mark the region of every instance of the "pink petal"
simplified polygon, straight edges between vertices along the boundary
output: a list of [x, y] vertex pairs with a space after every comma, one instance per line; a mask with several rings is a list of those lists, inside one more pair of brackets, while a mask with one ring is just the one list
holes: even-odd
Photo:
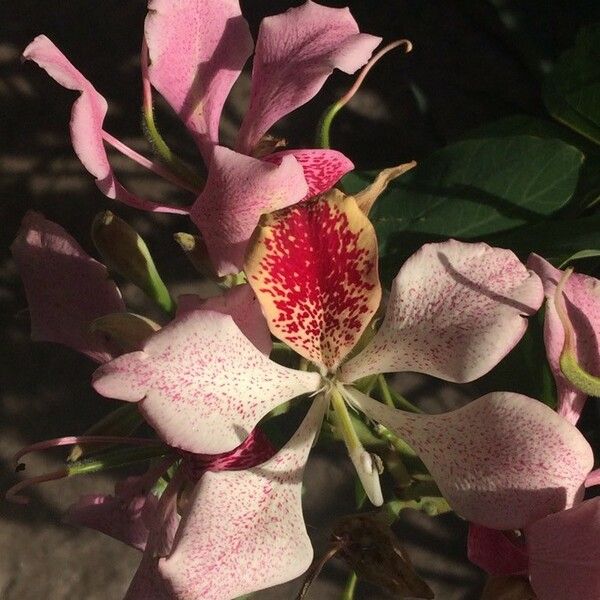
[[220, 296], [216, 296], [205, 300], [195, 295], [183, 295], [178, 298], [178, 308], [177, 315], [180, 316], [188, 312], [199, 309], [208, 310], [231, 315], [235, 323], [246, 337], [264, 354], [269, 355], [272, 348], [272, 344], [270, 332], [259, 303], [250, 285], [245, 284], [235, 286]]
[[219, 145], [214, 150], [214, 154], [205, 188], [192, 207], [191, 217], [200, 230], [218, 275], [222, 276], [240, 271], [242, 267], [246, 245], [262, 214], [286, 207], [302, 200], [306, 195], [308, 190], [301, 166], [292, 156], [285, 157], [279, 166], [240, 154]]
[[470, 523], [468, 537], [468, 556], [470, 561], [491, 575], [502, 576], [527, 573], [528, 559], [526, 549], [510, 539], [507, 533], [497, 530]]
[[75, 151], [84, 166], [96, 179], [97, 186], [107, 197], [118, 200], [130, 206], [148, 211], [187, 214], [186, 210], [156, 203], [137, 197], [126, 190], [116, 179], [109, 163], [102, 136], [103, 123], [107, 110], [107, 103], [103, 96], [99, 94], [89, 81], [78, 71], [46, 36], [40, 35], [33, 40], [23, 53], [23, 59], [32, 60], [47, 72], [57, 83], [69, 89], [80, 92], [80, 96], [73, 104], [70, 126], [72, 143]]
[[47, 220], [40, 213], [28, 212], [25, 216], [18, 234], [10, 248], [25, 286], [31, 321], [31, 335], [34, 340], [61, 343], [87, 355], [100, 363], [112, 359], [111, 350], [100, 337], [92, 335], [88, 329], [92, 321], [107, 314], [124, 311], [125, 307], [119, 291], [104, 266], [89, 256], [69, 234], [57, 224]]
[[526, 529], [526, 536], [530, 560], [529, 572], [532, 586], [539, 600], [598, 600], [600, 594], [600, 497], [585, 501], [571, 509], [547, 516]]
[[149, 70], [150, 81], [177, 113], [195, 138], [208, 164], [214, 144], [218, 144], [219, 122], [223, 106], [231, 88], [252, 51], [253, 43], [247, 23], [241, 15], [238, 0], [149, 0], [149, 11], [145, 24], [145, 34], [151, 62]]
[[488, 372], [517, 344], [527, 328], [527, 316], [535, 313], [543, 301], [543, 291], [539, 278], [527, 270], [511, 251], [491, 247], [482, 243], [466, 243], [451, 240], [442, 243], [426, 244], [405, 263], [393, 283], [385, 318], [378, 332], [366, 349], [342, 367], [343, 380], [349, 382], [370, 374], [382, 372], [413, 371], [429, 374], [449, 381], [464, 382], [474, 380]]
[[589, 444], [577, 429], [542, 403], [522, 395], [508, 392], [488, 394], [455, 411], [437, 415], [418, 415], [397, 410], [375, 401], [355, 390], [351, 390], [352, 398], [363, 412], [390, 429], [409, 443], [427, 466], [447, 501], [457, 513], [469, 521], [494, 529], [519, 529], [551, 513], [570, 507], [583, 497], [585, 479], [593, 466], [593, 453]]
[[320, 428], [326, 404], [321, 396], [313, 404], [300, 428], [284, 448], [267, 462], [246, 471], [231, 471], [206, 474], [195, 488], [188, 513], [184, 516], [172, 555], [160, 561], [159, 570], [170, 582], [178, 598], [188, 600], [219, 600], [233, 598], [290, 580], [304, 572], [311, 563], [313, 553], [302, 515], [301, 494], [303, 471], [314, 439]]
[[254, 56], [250, 105], [238, 135], [237, 150], [249, 154], [261, 138], [276, 121], [307, 102], [316, 95], [335, 68], [350, 74], [354, 72], [368, 61], [373, 51], [382, 40], [378, 37], [359, 33], [358, 27], [348, 8], [338, 9], [321, 6], [309, 0], [301, 6], [263, 20], [260, 27]]
[[[585, 370], [593, 374], [600, 375], [600, 280], [586, 275], [573, 273], [566, 283], [564, 291], [567, 312], [574, 329], [577, 360]], [[554, 295], [556, 287], [564, 272], [555, 268], [540, 256], [533, 254], [528, 258], [528, 266], [539, 275], [544, 286], [544, 291], [547, 299], [544, 328], [544, 338], [548, 360], [557, 385], [558, 399], [558, 412], [572, 423], [577, 423], [587, 396], [573, 387], [561, 373], [559, 362], [564, 342], [564, 330], [554, 304]]]
[[94, 375], [94, 387], [101, 395], [128, 401], [140, 401], [140, 410], [166, 443], [172, 446], [197, 453], [214, 454], [231, 450], [240, 444], [263, 416], [279, 404], [304, 393], [315, 391], [321, 382], [318, 374], [296, 371], [278, 365], [259, 352], [237, 327], [230, 316], [211, 311], [199, 310], [184, 315], [173, 321], [150, 338], [143, 351], [124, 355], [98, 369]]
[[[139, 484], [144, 477], [131, 477], [115, 486], [115, 495], [85, 495], [69, 508], [65, 518], [67, 522], [96, 530], [138, 549], [143, 551], [146, 545], [150, 528], [147, 524], [147, 514], [156, 510], [159, 499]], [[146, 518], [142, 517], [145, 511]]]
[[328, 193], [283, 211], [264, 216], [247, 253], [245, 269], [248, 280], [258, 297], [272, 333], [310, 361], [333, 372], [355, 345], [379, 306], [381, 291], [377, 270], [377, 239], [372, 225], [353, 199], [335, 189]]
[[322, 149], [300, 149], [280, 151], [266, 156], [262, 160], [276, 164], [280, 164], [285, 156], [292, 155], [299, 162], [303, 169], [305, 178], [308, 185], [308, 198], [318, 195], [329, 190], [345, 175], [354, 169], [354, 164], [344, 155], [336, 150]]

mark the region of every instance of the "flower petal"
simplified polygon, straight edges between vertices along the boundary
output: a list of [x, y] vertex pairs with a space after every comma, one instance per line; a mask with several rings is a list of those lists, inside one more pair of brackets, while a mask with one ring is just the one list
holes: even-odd
[[191, 452], [213, 454], [230, 451], [240, 444], [263, 416], [279, 404], [304, 393], [315, 391], [320, 383], [320, 375], [286, 368], [278, 365], [259, 352], [237, 327], [230, 316], [207, 310], [200, 310], [186, 314], [170, 323], [149, 340], [143, 351], [127, 354], [101, 367], [94, 375], [94, 388], [103, 395], [128, 401], [140, 401], [140, 409], [148, 421], [168, 444]]
[[159, 204], [137, 197], [125, 189], [116, 179], [109, 163], [103, 140], [103, 123], [107, 110], [107, 102], [84, 76], [79, 72], [46, 36], [40, 35], [33, 40], [23, 53], [23, 59], [32, 60], [42, 68], [58, 83], [66, 88], [80, 92], [80, 96], [73, 104], [70, 126], [72, 143], [76, 154], [84, 166], [96, 179], [96, 183], [101, 192], [111, 199], [115, 199], [135, 208], [156, 212], [167, 212], [179, 214], [188, 214], [185, 209]]
[[333, 371], [356, 343], [378, 307], [381, 296], [377, 270], [377, 242], [373, 226], [351, 198], [334, 189], [327, 194], [280, 212], [264, 216], [248, 252], [245, 269], [248, 279], [261, 303], [272, 333], [306, 358]]
[[123, 600], [181, 600], [171, 589], [168, 583], [161, 576], [158, 569], [158, 558], [156, 558], [150, 553], [145, 553]]
[[[578, 362], [588, 372], [600, 375], [600, 280], [581, 274], [573, 273], [566, 282], [564, 292], [567, 313], [574, 328], [576, 354]], [[544, 338], [548, 360], [556, 382], [559, 402], [558, 412], [572, 423], [577, 422], [586, 399], [586, 394], [574, 388], [562, 374], [559, 363], [565, 337], [565, 333], [555, 307], [554, 298], [556, 287], [564, 272], [555, 268], [540, 256], [533, 254], [528, 259], [528, 266], [539, 275], [544, 286], [544, 291], [547, 299], [544, 328]]]
[[527, 574], [528, 558], [526, 549], [511, 540], [505, 532], [470, 523], [468, 535], [468, 557], [471, 562], [492, 575], [503, 576], [517, 574]]
[[532, 586], [539, 600], [562, 600], [566, 598], [581, 600], [597, 600], [600, 596], [600, 546], [598, 542], [600, 535], [600, 498], [596, 497], [585, 501], [573, 508], [547, 516], [527, 528], [525, 532], [530, 559], [529, 569]]
[[333, 187], [343, 176], [354, 169], [354, 164], [344, 155], [336, 150], [324, 149], [295, 149], [277, 152], [265, 156], [263, 160], [279, 165], [285, 156], [292, 155], [302, 166], [308, 187], [307, 198], [312, 197], [327, 191]]
[[146, 545], [150, 528], [147, 523], [148, 519], [143, 517], [143, 512], [147, 514], [155, 510], [159, 499], [139, 485], [144, 477], [129, 477], [115, 486], [115, 495], [84, 495], [74, 504], [69, 507], [65, 518], [68, 523], [74, 524], [94, 529], [138, 549], [143, 551]]
[[104, 362], [112, 358], [112, 350], [101, 337], [92, 335], [88, 329], [95, 319], [108, 314], [124, 311], [125, 306], [120, 293], [114, 282], [110, 279], [105, 266], [91, 258], [67, 232], [57, 224], [47, 220], [40, 213], [28, 212], [25, 216], [18, 234], [10, 248], [25, 286], [31, 321], [31, 335], [34, 340], [61, 343], [87, 355], [98, 362]]
[[189, 129], [196, 140], [208, 165], [212, 149], [218, 142], [220, 116], [225, 101], [244, 64], [252, 52], [253, 42], [247, 22], [242, 18], [238, 0], [150, 0], [148, 7], [149, 11], [145, 24], [145, 34], [150, 56], [149, 78], [153, 85], [169, 103]]
[[466, 243], [451, 240], [442, 243], [426, 244], [405, 263], [393, 283], [385, 318], [377, 334], [365, 349], [342, 368], [343, 381], [350, 382], [372, 373], [402, 371], [414, 371], [429, 374], [449, 381], [464, 382], [474, 380], [488, 372], [516, 345], [526, 330], [527, 321], [523, 316], [535, 314], [543, 299], [543, 291], [539, 278], [528, 271], [511, 251], [491, 247], [482, 243]]
[[200, 480], [193, 493], [188, 514], [184, 516], [171, 556], [160, 561], [159, 570], [169, 581], [179, 600], [219, 600], [233, 598], [290, 580], [304, 572], [311, 563], [313, 552], [303, 519], [301, 501], [302, 475], [313, 441], [320, 428], [326, 405], [325, 398], [318, 396], [299, 429], [284, 448], [268, 461], [249, 470], [208, 473]]
[[198, 296], [189, 294], [183, 295], [178, 298], [178, 306], [177, 315], [179, 316], [197, 309], [210, 310], [224, 314], [231, 315], [235, 323], [246, 337], [265, 355], [270, 355], [272, 344], [270, 332], [259, 303], [250, 285], [244, 284], [235, 286], [220, 296], [203, 299]]
[[279, 166], [237, 153], [219, 145], [214, 150], [213, 158], [205, 188], [192, 207], [191, 217], [200, 230], [218, 275], [222, 276], [241, 271], [247, 243], [259, 220], [261, 214], [286, 207], [302, 200], [306, 195], [308, 190], [301, 166], [292, 156], [285, 157]]
[[455, 511], [469, 521], [494, 529], [519, 529], [548, 514], [568, 508], [581, 499], [584, 491], [583, 482], [593, 466], [592, 448], [578, 430], [544, 404], [520, 394], [505, 392], [488, 394], [457, 410], [445, 414], [429, 415], [407, 413], [386, 406], [351, 388], [348, 392], [362, 412], [390, 429], [409, 443], [430, 471], [444, 496]]
[[348, 8], [338, 9], [322, 6], [309, 0], [304, 4], [278, 15], [265, 18], [262, 22], [259, 30], [253, 65], [251, 98], [249, 108], [238, 135], [237, 150], [249, 154], [261, 138], [274, 123], [308, 101], [316, 95], [335, 68], [351, 74], [368, 61], [373, 51], [382, 40], [378, 37], [359, 33], [358, 27]]

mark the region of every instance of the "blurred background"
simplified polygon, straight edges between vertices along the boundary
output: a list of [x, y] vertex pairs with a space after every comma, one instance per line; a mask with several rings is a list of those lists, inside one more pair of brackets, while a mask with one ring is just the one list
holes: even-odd
[[[25, 295], [8, 250], [26, 210], [35, 209], [64, 226], [93, 255], [89, 229], [94, 214], [108, 207], [133, 224], [147, 240], [161, 272], [174, 291], [198, 291], [198, 276], [171, 239], [174, 231], [193, 231], [182, 217], [141, 214], [105, 199], [74, 155], [68, 135], [68, 121], [74, 94], [60, 87], [33, 64], [20, 64], [20, 53], [34, 36], [45, 32], [110, 102], [105, 129], [147, 156], [151, 152], [141, 133], [139, 54], [145, 8], [144, 0], [24, 0], [0, 2], [0, 326], [0, 492], [16, 481], [11, 456], [24, 445], [43, 439], [81, 433], [115, 405], [93, 393], [88, 383], [95, 364], [67, 349], [44, 343], [30, 344]], [[347, 109], [339, 115], [332, 129], [332, 145], [349, 156], [360, 169], [381, 168], [423, 157], [488, 121], [515, 114], [544, 115], [539, 83], [558, 55], [572, 44], [579, 27], [598, 18], [598, 3], [588, 0], [376, 0], [344, 2], [322, 0], [327, 6], [349, 6], [362, 31], [381, 36], [387, 41], [406, 37], [415, 44], [412, 54], [392, 53], [381, 61]], [[63, 525], [62, 512], [79, 494], [112, 490], [111, 474], [47, 484], [31, 491], [28, 507], [0, 503], [0, 599], [5, 600], [70, 599], [105, 600], [121, 599], [140, 557], [138, 553], [100, 534]], [[407, 510], [396, 530], [420, 572], [442, 600], [479, 599], [484, 576], [465, 560], [465, 525], [451, 515], [434, 519]], [[320, 453], [311, 460], [306, 481], [305, 509], [310, 534], [314, 536], [317, 552], [325, 546], [334, 517], [353, 511], [354, 495], [350, 464], [343, 456]], [[316, 123], [323, 110], [349, 87], [353, 79], [337, 72], [314, 100], [278, 124], [274, 132], [286, 138], [291, 147], [312, 146]], [[396, 383], [412, 399], [438, 412], [477, 396], [476, 389], [463, 386], [460, 390], [408, 375]], [[124, 184], [143, 196], [185, 203], [194, 200], [118, 155], [113, 163]], [[192, 162], [200, 160], [192, 143], [167, 106], [158, 101], [157, 121], [171, 148]], [[231, 94], [222, 123], [224, 143], [232, 141], [247, 102], [249, 85], [248, 67]], [[338, 598], [347, 573], [345, 566], [334, 559], [306, 597], [323, 599]], [[242, 9], [255, 35], [260, 19], [300, 3], [286, 0], [242, 1]], [[61, 454], [29, 457], [28, 472], [37, 473], [58, 468]], [[294, 598], [298, 581], [255, 596], [271, 600]], [[383, 592], [361, 585], [356, 598], [385, 598]], [[141, 307], [139, 294], [128, 288], [124, 291], [132, 307]]]

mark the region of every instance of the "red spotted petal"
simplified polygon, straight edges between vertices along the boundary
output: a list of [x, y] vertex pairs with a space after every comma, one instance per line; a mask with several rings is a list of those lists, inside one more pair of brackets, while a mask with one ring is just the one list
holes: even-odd
[[328, 194], [289, 209], [264, 216], [246, 260], [247, 277], [261, 303], [272, 333], [306, 358], [333, 371], [355, 345], [379, 305], [381, 294], [377, 268], [377, 242], [373, 227], [351, 198], [346, 197], [340, 192], [334, 190]]
[[340, 179], [354, 168], [354, 164], [344, 155], [336, 150], [322, 149], [298, 149], [278, 152], [265, 156], [263, 160], [276, 164], [280, 164], [284, 157], [291, 154], [302, 167], [309, 190], [307, 196], [309, 198], [330, 190]]

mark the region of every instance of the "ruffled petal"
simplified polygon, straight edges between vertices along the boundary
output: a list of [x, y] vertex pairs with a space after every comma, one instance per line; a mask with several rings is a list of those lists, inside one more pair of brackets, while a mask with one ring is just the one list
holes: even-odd
[[527, 574], [528, 560], [526, 548], [511, 540], [505, 532], [470, 523], [468, 535], [468, 556], [470, 561], [491, 575], [502, 576], [520, 574]]
[[300, 7], [292, 8], [281, 14], [265, 18], [262, 22], [259, 31], [253, 65], [251, 98], [249, 108], [238, 135], [237, 150], [249, 154], [261, 138], [275, 122], [313, 98], [321, 88], [330, 74], [337, 68], [349, 74], [353, 73], [368, 61], [373, 51], [381, 43], [381, 38], [360, 33], [357, 25], [348, 8], [339, 9], [322, 6], [309, 0]]
[[301, 500], [302, 476], [313, 441], [320, 428], [326, 405], [324, 397], [317, 397], [299, 429], [286, 446], [267, 462], [248, 470], [205, 474], [195, 488], [188, 513], [184, 516], [171, 556], [160, 561], [159, 570], [169, 581], [179, 600], [221, 600], [230, 599], [293, 579], [305, 571], [311, 563], [313, 552], [303, 519]]
[[[555, 307], [554, 298], [556, 287], [564, 272], [555, 268], [540, 256], [533, 254], [528, 258], [528, 266], [539, 275], [544, 286], [544, 291], [547, 299], [544, 328], [544, 338], [548, 360], [557, 386], [558, 398], [558, 412], [572, 423], [577, 423], [586, 399], [586, 394], [574, 388], [562, 374], [559, 363], [565, 337], [565, 333]], [[579, 363], [586, 371], [600, 376], [600, 280], [586, 275], [573, 273], [566, 282], [564, 292], [567, 313], [574, 328], [576, 355]]]
[[150, 338], [142, 351], [124, 355], [99, 368], [94, 375], [93, 387], [102, 395], [128, 401], [139, 401], [140, 410], [165, 442], [172, 446], [193, 452], [207, 454], [226, 452], [238, 446], [263, 416], [278, 405], [301, 394], [315, 391], [321, 382], [318, 374], [298, 371], [279, 366], [260, 353], [235, 324], [231, 316], [199, 309], [173, 321]]
[[185, 209], [159, 204], [137, 197], [125, 189], [116, 179], [109, 163], [103, 140], [103, 123], [107, 110], [107, 103], [104, 97], [98, 93], [92, 85], [68, 60], [46, 36], [40, 35], [23, 51], [23, 59], [32, 60], [47, 72], [59, 84], [69, 89], [80, 92], [79, 98], [74, 102], [71, 115], [70, 129], [73, 147], [78, 157], [84, 166], [96, 179], [96, 183], [101, 192], [111, 199], [115, 199], [135, 208], [156, 212], [167, 212], [181, 214], [188, 214]]
[[264, 216], [249, 248], [245, 268], [248, 279], [260, 301], [272, 333], [306, 358], [330, 371], [334, 371], [341, 361], [357, 342], [379, 305], [381, 293], [377, 269], [377, 241], [373, 226], [357, 206], [354, 200], [333, 189], [327, 194], [280, 212]]
[[206, 186], [192, 207], [191, 217], [200, 230], [218, 275], [222, 276], [240, 271], [243, 265], [244, 255], [248, 241], [258, 223], [261, 214], [284, 208], [300, 201], [306, 196], [308, 190], [301, 166], [292, 156], [285, 157], [279, 166], [237, 153], [224, 147], [219, 146], [215, 148]]
[[467, 520], [494, 529], [519, 529], [551, 513], [568, 508], [583, 497], [585, 479], [593, 466], [593, 453], [589, 444], [578, 430], [544, 404], [520, 394], [505, 392], [488, 394], [455, 411], [437, 415], [422, 415], [403, 412], [380, 403], [351, 388], [349, 393], [360, 409], [371, 418], [387, 427], [410, 444], [428, 468], [444, 496], [455, 511]]
[[302, 167], [308, 187], [307, 199], [330, 190], [343, 176], [354, 169], [354, 164], [344, 155], [336, 150], [324, 149], [295, 149], [277, 152], [265, 156], [263, 160], [276, 164], [280, 164], [285, 156], [291, 155], [299, 162]]
[[253, 42], [247, 22], [242, 17], [238, 0], [150, 0], [148, 7], [149, 11], [145, 24], [145, 34], [150, 56], [149, 78], [152, 84], [169, 103], [191, 132], [208, 164], [214, 146], [218, 144], [219, 124], [222, 108], [230, 90], [252, 52]]
[[405, 263], [393, 283], [385, 318], [377, 334], [365, 349], [341, 368], [343, 381], [350, 382], [373, 373], [402, 371], [414, 371], [428, 374], [448, 381], [467, 382], [482, 376], [495, 366], [520, 340], [527, 327], [527, 316], [534, 314], [543, 302], [543, 288], [537, 275], [528, 271], [511, 251], [492, 247], [482, 243], [466, 243], [451, 240], [442, 243], [426, 244]]
[[525, 532], [530, 559], [529, 568], [531, 584], [539, 600], [562, 600], [569, 598], [580, 600], [597, 600], [600, 596], [600, 515], [600, 498], [596, 497], [585, 501], [571, 509], [547, 516], [527, 528]]
[[272, 344], [270, 332], [259, 303], [251, 287], [247, 284], [235, 286], [219, 296], [203, 299], [198, 296], [187, 294], [179, 297], [177, 315], [179, 316], [197, 309], [210, 310], [224, 314], [229, 314], [242, 332], [263, 354], [270, 355]]
[[102, 264], [91, 258], [67, 232], [57, 224], [47, 220], [40, 213], [28, 212], [24, 218], [18, 234], [10, 248], [24, 283], [31, 321], [31, 335], [34, 340], [61, 343], [87, 355], [98, 362], [104, 362], [112, 358], [112, 350], [101, 337], [90, 334], [89, 327], [95, 319], [108, 314], [124, 311], [125, 306], [120, 293], [114, 282], [109, 278], [107, 270]]

